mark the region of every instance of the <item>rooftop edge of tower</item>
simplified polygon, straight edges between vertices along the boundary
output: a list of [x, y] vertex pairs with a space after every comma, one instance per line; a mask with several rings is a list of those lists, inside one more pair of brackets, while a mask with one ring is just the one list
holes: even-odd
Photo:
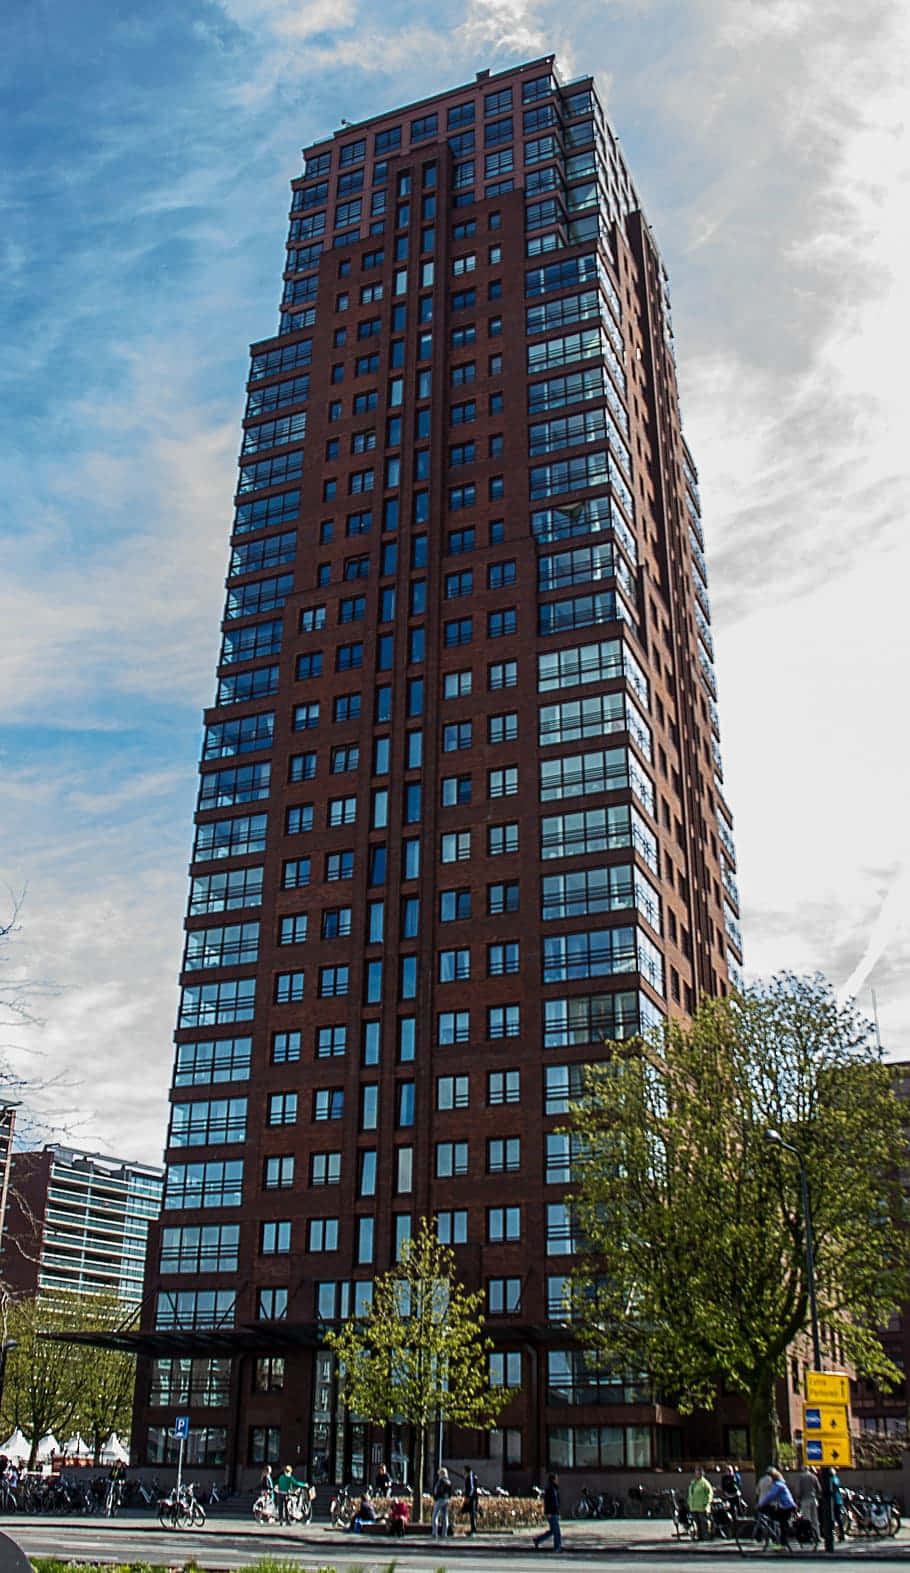
[[[488, 68], [479, 70], [472, 80], [407, 104], [396, 107], [394, 111], [381, 113], [358, 121], [343, 121], [340, 127], [329, 136], [318, 139], [302, 149], [304, 157], [313, 150], [322, 148], [351, 133], [381, 126], [385, 122], [394, 121], [418, 111], [505, 80], [518, 78], [543, 68], [550, 71], [562, 91], [574, 83], [562, 83], [555, 64], [556, 54], [549, 54], [494, 73]], [[594, 80], [589, 73], [576, 79], [580, 83]]]

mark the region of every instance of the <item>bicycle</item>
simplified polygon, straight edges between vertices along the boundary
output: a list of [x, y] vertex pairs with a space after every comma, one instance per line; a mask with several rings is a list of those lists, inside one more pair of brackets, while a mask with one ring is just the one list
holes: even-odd
[[627, 1495], [630, 1501], [638, 1504], [638, 1515], [644, 1518], [665, 1517], [672, 1517], [673, 1508], [669, 1499], [676, 1494], [667, 1488], [659, 1491], [646, 1487], [642, 1482], [628, 1488]]
[[259, 1523], [276, 1523], [278, 1518], [277, 1506], [273, 1492], [263, 1490], [254, 1501], [252, 1507], [252, 1513], [255, 1520]]
[[737, 1547], [741, 1555], [745, 1555], [745, 1545], [757, 1545], [760, 1552], [767, 1553], [771, 1546], [787, 1550], [791, 1556], [813, 1552], [818, 1548], [819, 1536], [811, 1521], [797, 1513], [792, 1514], [788, 1523], [786, 1541], [782, 1535], [780, 1520], [762, 1511], [758, 1511], [751, 1529], [751, 1533], [743, 1534], [743, 1520], [734, 1519], [734, 1531]]
[[308, 1523], [312, 1520], [313, 1504], [317, 1489], [309, 1484], [305, 1484], [289, 1493], [287, 1506], [289, 1522], [299, 1522]]
[[698, 1525], [694, 1515], [689, 1509], [687, 1504], [682, 1495], [669, 1488], [668, 1494], [671, 1499], [671, 1514], [674, 1533], [679, 1538], [688, 1538], [694, 1540], [698, 1538]]
[[332, 1527], [348, 1529], [353, 1521], [357, 1506], [357, 1501], [348, 1485], [343, 1485], [330, 1503], [329, 1514]]
[[877, 1492], [873, 1493], [842, 1487], [843, 1505], [843, 1518], [845, 1533], [850, 1536], [871, 1536], [880, 1537], [896, 1535], [901, 1525], [900, 1513], [896, 1503], [892, 1498], [886, 1498]]
[[195, 1496], [195, 1484], [189, 1483], [181, 1486], [179, 1490], [175, 1486], [170, 1493], [158, 1503], [158, 1515], [161, 1526], [176, 1529], [203, 1527], [206, 1521], [205, 1510]]
[[617, 1500], [606, 1493], [592, 1493], [586, 1485], [582, 1488], [581, 1495], [574, 1505], [573, 1516], [577, 1519], [600, 1518], [613, 1518], [618, 1516], [620, 1505]]

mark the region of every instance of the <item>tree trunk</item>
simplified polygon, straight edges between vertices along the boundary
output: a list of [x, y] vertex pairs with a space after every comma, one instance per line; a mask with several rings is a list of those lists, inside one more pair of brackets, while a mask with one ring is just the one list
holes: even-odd
[[418, 1424], [416, 1442], [415, 1494], [414, 1503], [414, 1523], [422, 1523], [422, 1502], [424, 1483], [425, 1451], [425, 1435], [426, 1427], [422, 1424]]
[[761, 1374], [750, 1397], [749, 1408], [751, 1447], [757, 1480], [770, 1466], [777, 1466], [779, 1459], [779, 1437], [775, 1390], [776, 1382], [774, 1373], [770, 1371]]

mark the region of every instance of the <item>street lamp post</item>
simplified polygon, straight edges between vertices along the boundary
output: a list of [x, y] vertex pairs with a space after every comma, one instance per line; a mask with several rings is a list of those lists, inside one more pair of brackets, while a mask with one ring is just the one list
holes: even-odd
[[[802, 1207], [804, 1223], [807, 1284], [810, 1306], [814, 1366], [816, 1371], [822, 1371], [822, 1362], [815, 1268], [813, 1230], [806, 1164], [800, 1148], [785, 1140], [779, 1131], [767, 1128], [764, 1133], [767, 1141], [780, 1147], [794, 1156], [799, 1163]], [[821, 1469], [821, 1525], [826, 1552], [832, 1554], [834, 1550], [833, 1515], [830, 1469]]]
[[[444, 1428], [445, 1420], [445, 1408], [441, 1393], [437, 1407], [437, 1440], [436, 1451], [437, 1457], [436, 1462], [437, 1474], [443, 1463]], [[446, 1350], [442, 1357], [443, 1363], [442, 1375], [440, 1385], [441, 1392], [448, 1392], [448, 1354]]]
[[2, 1400], [5, 1382], [6, 1367], [8, 1355], [19, 1346], [16, 1340], [8, 1339], [0, 1343], [0, 1404], [2, 1404]]
[[793, 1144], [785, 1140], [779, 1131], [769, 1129], [764, 1132], [767, 1141], [779, 1146], [796, 1157], [800, 1171], [802, 1206], [805, 1234], [805, 1246], [808, 1293], [809, 1297], [815, 1369], [820, 1371], [822, 1360], [815, 1271], [813, 1231], [806, 1165], [801, 1151]]

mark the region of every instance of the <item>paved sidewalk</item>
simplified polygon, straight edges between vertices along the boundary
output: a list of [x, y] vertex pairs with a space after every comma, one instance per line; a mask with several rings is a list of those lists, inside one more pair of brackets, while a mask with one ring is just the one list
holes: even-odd
[[[362, 1545], [365, 1555], [388, 1552], [390, 1559], [438, 1546], [442, 1555], [442, 1544], [431, 1539], [428, 1524], [424, 1532], [411, 1530], [402, 1542], [382, 1534], [355, 1535], [339, 1530], [325, 1521], [289, 1526], [255, 1523], [249, 1513], [224, 1505], [209, 1511], [205, 1529], [198, 1532], [201, 1545], [220, 1535], [253, 1543], [261, 1539], [291, 1550], [329, 1556], [333, 1547], [349, 1550]], [[619, 1519], [609, 1520], [562, 1520], [563, 1552], [591, 1558], [599, 1555], [611, 1559], [624, 1553], [678, 1557], [709, 1557], [737, 1555], [736, 1541], [723, 1540], [700, 1542], [678, 1538], [669, 1519]], [[462, 1530], [446, 1540], [444, 1554], [447, 1562], [478, 1555], [508, 1557], [531, 1550], [532, 1538], [545, 1527], [541, 1526], [480, 1532], [471, 1538]], [[0, 1516], [0, 1527], [10, 1533], [27, 1524], [60, 1525], [86, 1531], [98, 1529], [136, 1533], [161, 1532], [157, 1513], [119, 1513], [115, 1518], [24, 1515]], [[834, 1548], [838, 1559], [910, 1560], [910, 1525], [892, 1539], [850, 1539]]]

